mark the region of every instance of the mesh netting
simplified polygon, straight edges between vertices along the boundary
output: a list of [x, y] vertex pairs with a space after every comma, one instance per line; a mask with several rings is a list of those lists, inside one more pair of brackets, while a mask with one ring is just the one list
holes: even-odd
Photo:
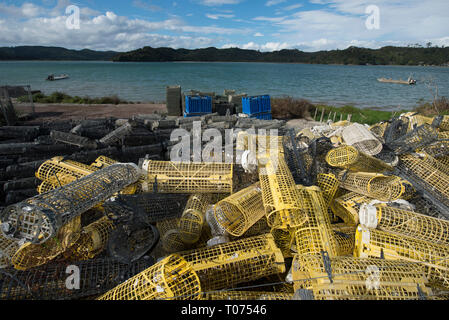
[[185, 208], [183, 213], [179, 221], [179, 228], [180, 236], [183, 241], [188, 244], [193, 244], [197, 242], [201, 236], [204, 224], [206, 223], [205, 218], [205, 213], [210, 204], [212, 200], [211, 195], [207, 194], [195, 194], [190, 197]]
[[202, 293], [202, 300], [236, 300], [240, 301], [251, 300], [292, 300], [293, 293], [270, 292], [252, 291], [216, 291], [218, 292], [206, 293]]

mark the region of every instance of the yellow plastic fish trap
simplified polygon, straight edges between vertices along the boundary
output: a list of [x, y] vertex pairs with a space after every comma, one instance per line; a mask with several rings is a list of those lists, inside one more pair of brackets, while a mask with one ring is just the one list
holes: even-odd
[[103, 251], [109, 239], [109, 235], [115, 228], [114, 222], [105, 216], [100, 219], [90, 224], [84, 228], [79, 238], [70, 249], [71, 255], [75, 257], [79, 261], [91, 259]]
[[28, 199], [8, 207], [1, 213], [2, 229], [3, 234], [8, 238], [19, 241], [23, 239], [28, 242], [36, 244], [40, 244], [55, 236], [59, 229], [69, 221], [108, 199], [114, 194], [120, 191], [127, 186], [137, 181], [140, 177], [139, 168], [134, 164], [131, 163], [127, 164], [116, 164], [97, 171], [91, 174], [73, 182], [63, 187]]
[[101, 169], [108, 166], [118, 163], [119, 162], [105, 156], [100, 156], [89, 166], [94, 167]]
[[192, 265], [193, 270], [198, 274], [204, 292], [215, 290], [230, 288], [240, 283], [244, 283], [262, 278], [266, 276], [285, 272], [285, 265], [283, 256], [281, 252], [277, 247], [271, 234], [266, 234], [256, 237], [248, 238], [214, 246], [209, 248], [203, 248], [181, 253], [178, 254]]
[[293, 293], [270, 292], [254, 291], [215, 291], [217, 292], [206, 293], [202, 293], [202, 300], [207, 300], [211, 301], [216, 300], [223, 300], [221, 301], [230, 300], [239, 301], [254, 300], [252, 301], [259, 300], [292, 300], [293, 296]]
[[433, 118], [428, 117], [418, 114], [408, 113], [404, 115], [404, 116], [408, 118], [409, 122], [409, 126], [408, 131], [412, 131], [415, 128], [426, 124], [428, 125], [432, 125], [433, 121]]
[[445, 140], [449, 139], [449, 131], [439, 131], [438, 134], [438, 140]]
[[[438, 128], [445, 131], [449, 131], [449, 116], [445, 116], [440, 116], [437, 125]], [[436, 117], [432, 120], [436, 121], [437, 120], [436, 118], [438, 117]]]
[[180, 218], [173, 218], [175, 219], [170, 219], [158, 222], [157, 222], [156, 226], [160, 234], [160, 241], [162, 245], [163, 250], [170, 254], [170, 253], [174, 253], [182, 251], [187, 250], [189, 246], [183, 241], [181, 237], [181, 233], [178, 228]]
[[386, 176], [381, 174], [361, 172], [356, 173], [348, 172], [346, 173], [340, 173], [338, 177], [341, 183], [341, 187], [350, 191], [356, 192], [381, 201], [392, 201], [400, 199], [408, 200], [414, 195], [415, 191], [410, 183], [396, 176]]
[[262, 199], [262, 192], [260, 187], [260, 183], [257, 183], [232, 195], [219, 202], [214, 208], [214, 214], [217, 222], [230, 234], [236, 237], [240, 237], [254, 225], [258, 221], [265, 217], [265, 210]]
[[19, 245], [17, 241], [11, 240], [6, 238], [2, 235], [0, 233], [0, 269], [6, 268], [11, 265], [11, 260], [12, 256], [16, 253], [20, 246]]
[[326, 207], [329, 207], [331, 202], [332, 202], [339, 188], [340, 183], [338, 179], [336, 178], [334, 174], [318, 174], [317, 179], [317, 186], [321, 189], [323, 198], [324, 198], [325, 203]]
[[330, 220], [321, 191], [318, 187], [306, 187], [298, 186], [303, 205], [303, 208], [308, 218], [307, 222], [303, 226], [296, 228], [295, 234], [296, 246], [296, 252], [303, 255], [310, 254], [318, 254], [323, 251], [327, 251], [330, 256], [337, 256], [337, 244], [332, 231]]
[[356, 227], [354, 226], [348, 226], [340, 224], [331, 225], [333, 233], [334, 238], [336, 243], [336, 250], [337, 256], [342, 256], [353, 255], [355, 245], [355, 241]]
[[348, 193], [335, 199], [331, 204], [331, 208], [334, 214], [343, 220], [346, 225], [357, 227], [358, 223], [358, 215], [360, 207], [362, 204], [371, 202], [373, 199], [363, 195], [353, 192]]
[[387, 127], [388, 126], [388, 122], [381, 122], [383, 123], [378, 123], [371, 126], [369, 130], [376, 136], [379, 138], [383, 138], [384, 135]]
[[449, 175], [448, 175], [434, 167], [433, 162], [429, 161], [430, 158], [428, 156], [427, 160], [418, 158], [411, 155], [404, 155], [400, 157], [401, 163], [408, 171], [429, 185], [430, 185], [433, 190], [431, 190], [438, 193], [445, 199], [449, 198]]
[[431, 166], [447, 175], [449, 175], [449, 167], [428, 154], [424, 153], [419, 153], [418, 155], [420, 159], [426, 163], [428, 165], [426, 166]]
[[388, 206], [384, 204], [377, 204], [373, 205], [365, 204], [361, 206], [359, 214], [359, 221], [362, 226], [375, 229], [376, 228], [380, 230], [408, 236], [425, 241], [445, 245], [449, 245], [449, 221], [431, 217], [414, 212]]
[[390, 261], [376, 258], [362, 259], [351, 257], [333, 257], [325, 259], [320, 255], [295, 255], [293, 262], [293, 268], [292, 273], [295, 290], [305, 290], [311, 292], [314, 300], [416, 300], [432, 295], [432, 290], [428, 287], [428, 281], [423, 267], [413, 263], [402, 261]]
[[19, 248], [11, 259], [11, 262], [15, 269], [20, 270], [26, 270], [43, 265], [51, 261], [60, 255], [79, 239], [81, 231], [81, 217], [79, 216], [70, 221], [59, 230], [57, 236], [49, 240], [42, 244], [38, 244], [26, 243]]
[[164, 161], [158, 161], [144, 160], [142, 168], [147, 174], [146, 180], [142, 186], [143, 191], [147, 191], [151, 190], [155, 192], [166, 193], [219, 193], [230, 194], [233, 190], [233, 164], [223, 163], [180, 163]]
[[179, 230], [181, 239], [187, 244], [192, 244], [196, 243], [200, 239], [204, 224], [205, 224], [205, 213], [207, 209], [210, 204], [212, 199], [210, 194], [196, 194], [190, 196], [182, 216], [179, 221]]
[[198, 277], [191, 265], [178, 255], [171, 255], [135, 276], [98, 298], [98, 300], [196, 300], [200, 299], [201, 285]]
[[276, 246], [280, 249], [282, 253], [285, 258], [291, 258], [292, 254], [293, 246], [295, 242], [295, 229], [288, 230], [282, 229], [272, 229], [270, 232], [274, 239]]
[[422, 146], [422, 147], [417, 149], [416, 152], [423, 152], [432, 156], [436, 158], [449, 155], [449, 140], [445, 141], [438, 141], [429, 145]]
[[352, 171], [359, 172], [380, 172], [393, 170], [393, 167], [387, 164], [383, 161], [368, 155], [358, 150], [352, 146], [343, 146], [336, 148], [329, 151], [326, 157], [326, 161], [330, 166], [345, 169]]
[[388, 260], [400, 260], [412, 262], [425, 266], [428, 279], [436, 285], [449, 289], [449, 246], [434, 243], [417, 239], [407, 236], [390, 233], [379, 230], [367, 228], [360, 226], [357, 228], [354, 256], [362, 258], [374, 257], [378, 258], [383, 257]]
[[435, 160], [437, 161], [441, 164], [447, 167], [449, 167], [449, 156], [443, 156], [439, 157], [436, 157]]
[[65, 160], [61, 157], [56, 157], [52, 159], [45, 162], [40, 166], [36, 172], [36, 177], [42, 181], [46, 181], [54, 185], [62, 186], [69, 183], [86, 176], [99, 169], [84, 164], [69, 160]]
[[299, 193], [292, 175], [284, 159], [280, 157], [276, 160], [270, 159], [264, 164], [259, 165], [259, 176], [262, 193], [262, 198], [268, 223], [270, 227], [283, 229], [299, 227], [307, 221], [307, 217], [302, 210]]

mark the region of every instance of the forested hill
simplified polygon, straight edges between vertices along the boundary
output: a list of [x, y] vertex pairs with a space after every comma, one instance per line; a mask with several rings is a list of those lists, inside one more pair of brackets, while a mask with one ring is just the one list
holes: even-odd
[[29, 46], [20, 46], [16, 47], [0, 47], [0, 60], [112, 60], [112, 58], [118, 54], [118, 52], [110, 51], [95, 51], [87, 49], [81, 50], [72, 50], [59, 47]]
[[449, 47], [384, 47], [380, 49], [373, 49], [350, 47], [344, 50], [337, 50], [313, 52], [305, 52], [295, 49], [270, 52], [264, 52], [234, 48], [225, 49], [209, 48], [189, 50], [185, 49], [159, 48], [146, 47], [133, 51], [122, 53], [111, 51], [73, 50], [57, 47], [29, 46], [21, 46], [19, 47], [0, 47], [0, 60], [98, 60], [122, 62], [161, 62], [188, 61], [209, 62], [213, 61], [224, 62], [269, 62], [323, 64], [380, 65], [449, 65]]
[[444, 48], [434, 47], [425, 48], [405, 47], [384, 47], [380, 49], [370, 49], [354, 47], [350, 47], [344, 50], [337, 50], [313, 52], [304, 52], [296, 49], [290, 50], [284, 50], [273, 52], [261, 52], [253, 50], [246, 50], [235, 48], [224, 49], [210, 48], [190, 50], [184, 49], [160, 48], [144, 47], [144, 48], [124, 53], [119, 54], [112, 59], [114, 61], [155, 62], [184, 61], [210, 61], [233, 62], [271, 62], [294, 63], [327, 64], [341, 64], [364, 65], [368, 64], [377, 65], [449, 65], [449, 47]]

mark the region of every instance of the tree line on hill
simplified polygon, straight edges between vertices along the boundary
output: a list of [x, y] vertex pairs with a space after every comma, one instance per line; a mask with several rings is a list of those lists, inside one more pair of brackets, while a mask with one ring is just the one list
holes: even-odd
[[201, 49], [192, 49], [153, 48], [148, 46], [143, 48], [123, 53], [111, 51], [76, 50], [54, 47], [28, 46], [16, 47], [0, 47], [0, 60], [99, 60], [119, 62], [166, 62], [185, 61], [208, 62], [268, 62], [291, 63], [324, 64], [365, 65], [428, 65], [449, 66], [449, 47], [432, 47], [428, 43], [427, 47], [418, 46], [398, 47], [389, 46], [378, 49], [373, 49], [354, 47], [350, 47], [344, 50], [336, 50], [312, 52], [306, 52], [295, 49], [287, 49], [271, 52], [264, 52], [236, 48], [218, 49], [213, 47]]

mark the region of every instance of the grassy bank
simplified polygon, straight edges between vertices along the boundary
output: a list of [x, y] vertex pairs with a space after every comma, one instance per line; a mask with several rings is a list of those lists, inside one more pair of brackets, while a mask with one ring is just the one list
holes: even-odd
[[309, 118], [319, 121], [321, 119], [326, 122], [329, 119], [337, 121], [341, 120], [347, 120], [350, 114], [352, 122], [364, 123], [371, 125], [383, 121], [387, 121], [393, 117], [405, 112], [415, 111], [426, 116], [445, 115], [449, 114], [449, 100], [444, 97], [440, 98], [433, 103], [427, 102], [422, 102], [414, 108], [409, 110], [387, 111], [372, 109], [363, 109], [348, 105], [341, 107], [319, 104], [314, 104], [307, 100], [303, 99], [296, 99], [289, 97], [283, 98], [272, 98], [272, 110], [273, 118], [280, 119]]
[[[97, 98], [73, 96], [71, 96], [61, 92], [55, 92], [50, 95], [46, 95], [42, 93], [37, 93], [33, 95], [33, 101], [36, 103], [59, 103], [82, 104], [112, 104], [116, 105], [121, 104], [135, 104], [133, 102], [122, 100], [116, 95]], [[28, 102], [28, 96], [18, 98], [18, 101], [23, 102]]]

